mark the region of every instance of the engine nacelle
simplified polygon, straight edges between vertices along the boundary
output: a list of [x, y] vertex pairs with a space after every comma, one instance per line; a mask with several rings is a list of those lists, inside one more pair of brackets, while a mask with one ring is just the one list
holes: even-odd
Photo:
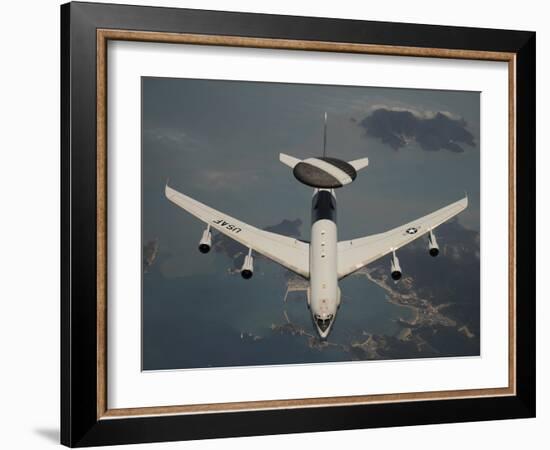
[[430, 231], [429, 236], [429, 254], [433, 257], [434, 257], [438, 256], [439, 252], [439, 247], [435, 236], [432, 231]]
[[394, 252], [392, 256], [391, 263], [391, 276], [394, 281], [398, 281], [402, 277], [402, 273], [398, 258]]
[[245, 256], [245, 259], [243, 265], [241, 269], [241, 275], [244, 279], [248, 279], [252, 278], [253, 274], [253, 258], [249, 251], [249, 254]]
[[204, 254], [208, 253], [209, 252], [211, 248], [212, 238], [211, 233], [209, 227], [203, 232], [203, 233], [202, 237], [199, 243], [199, 251]]

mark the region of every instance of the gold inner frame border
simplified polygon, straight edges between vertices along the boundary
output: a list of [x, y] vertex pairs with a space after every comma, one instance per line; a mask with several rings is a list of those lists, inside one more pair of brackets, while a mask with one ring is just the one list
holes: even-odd
[[[108, 29], [98, 29], [96, 33], [97, 39], [96, 55], [97, 59], [96, 71], [97, 145], [97, 204], [96, 208], [97, 246], [97, 419], [101, 420], [127, 417], [209, 413], [354, 405], [417, 401], [509, 396], [516, 395], [516, 143], [516, 53], [437, 48], [431, 48], [333, 42], [294, 40], [232, 36], [170, 33]], [[107, 403], [107, 180], [107, 44], [109, 40], [224, 46], [368, 54], [399, 56], [481, 60], [508, 62], [509, 83], [508, 158], [509, 196], [508, 245], [509, 249], [508, 324], [509, 331], [508, 354], [508, 387], [496, 388], [404, 393], [251, 401], [238, 402], [109, 409]]]

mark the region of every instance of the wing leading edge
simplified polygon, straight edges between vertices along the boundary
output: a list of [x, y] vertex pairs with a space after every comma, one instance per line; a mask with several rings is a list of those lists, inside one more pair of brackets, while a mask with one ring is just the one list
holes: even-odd
[[166, 185], [165, 190], [166, 197], [172, 202], [216, 230], [234, 240], [274, 261], [288, 269], [304, 277], [309, 279], [309, 244], [293, 238], [262, 230], [247, 224], [221, 212], [207, 206], [177, 191]]
[[340, 279], [354, 272], [389, 253], [413, 241], [463, 211], [468, 205], [468, 197], [464, 198], [423, 217], [385, 232], [347, 241], [338, 242], [338, 278]]

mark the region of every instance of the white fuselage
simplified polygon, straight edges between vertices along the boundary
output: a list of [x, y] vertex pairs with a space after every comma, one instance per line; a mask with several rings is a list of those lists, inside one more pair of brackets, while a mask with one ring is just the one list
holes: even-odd
[[340, 303], [340, 290], [338, 286], [337, 267], [337, 236], [336, 213], [336, 198], [331, 190], [320, 189], [315, 191], [312, 204], [312, 220], [310, 250], [310, 284], [308, 292], [308, 305], [311, 311], [314, 323], [321, 338], [326, 338], [330, 332]]

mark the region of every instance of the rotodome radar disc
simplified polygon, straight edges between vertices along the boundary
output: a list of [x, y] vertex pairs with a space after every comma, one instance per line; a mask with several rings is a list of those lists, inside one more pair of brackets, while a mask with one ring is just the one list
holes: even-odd
[[357, 173], [353, 166], [347, 162], [336, 158], [326, 157], [307, 158], [300, 162], [294, 167], [293, 171], [294, 177], [302, 183], [315, 188], [339, 188], [352, 182], [356, 178]]

